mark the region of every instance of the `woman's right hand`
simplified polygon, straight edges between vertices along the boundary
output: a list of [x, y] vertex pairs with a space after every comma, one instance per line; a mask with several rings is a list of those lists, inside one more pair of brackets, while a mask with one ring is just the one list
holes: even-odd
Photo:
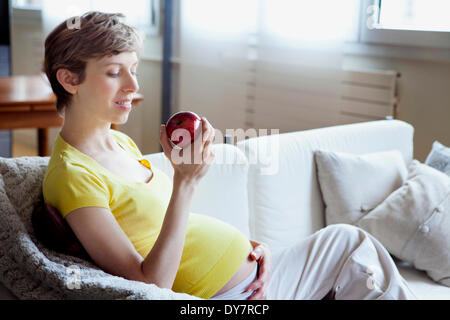
[[191, 145], [183, 149], [174, 148], [170, 142], [166, 130], [166, 126], [162, 124], [160, 130], [160, 143], [163, 149], [164, 154], [169, 160], [174, 170], [174, 179], [179, 179], [190, 183], [197, 184], [200, 180], [207, 172], [215, 157], [212, 147], [215, 135], [215, 131], [206, 118], [202, 117], [202, 128], [201, 133]]

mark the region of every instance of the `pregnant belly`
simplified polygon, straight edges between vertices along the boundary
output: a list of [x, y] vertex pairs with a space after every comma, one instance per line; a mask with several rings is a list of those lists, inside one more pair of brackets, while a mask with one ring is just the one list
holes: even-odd
[[252, 251], [249, 251], [247, 257], [241, 265], [239, 269], [238, 270], [228, 282], [217, 292], [213, 295], [213, 297], [221, 294], [229, 290], [247, 278], [253, 271], [257, 266], [257, 262], [250, 257], [250, 252]]

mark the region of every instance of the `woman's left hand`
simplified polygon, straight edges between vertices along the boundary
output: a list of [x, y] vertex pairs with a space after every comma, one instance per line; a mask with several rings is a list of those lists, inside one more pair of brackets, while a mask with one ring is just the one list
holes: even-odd
[[254, 250], [250, 254], [251, 259], [256, 260], [259, 266], [258, 275], [257, 279], [252, 282], [246, 289], [245, 292], [252, 290], [256, 291], [247, 300], [265, 300], [265, 292], [270, 279], [270, 274], [271, 268], [272, 258], [270, 250], [266, 245], [250, 240]]

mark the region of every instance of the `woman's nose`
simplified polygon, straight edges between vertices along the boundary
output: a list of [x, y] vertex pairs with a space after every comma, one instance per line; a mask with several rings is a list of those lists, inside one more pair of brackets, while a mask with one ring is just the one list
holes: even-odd
[[123, 91], [128, 92], [137, 92], [139, 89], [138, 81], [137, 80], [133, 75], [129, 74], [126, 78], [126, 80], [124, 84], [123, 85]]

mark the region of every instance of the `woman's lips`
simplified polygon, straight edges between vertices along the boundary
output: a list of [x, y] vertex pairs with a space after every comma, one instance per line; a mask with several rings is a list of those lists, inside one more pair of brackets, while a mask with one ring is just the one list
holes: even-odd
[[131, 101], [127, 100], [128, 101], [117, 101], [116, 100], [115, 105], [118, 107], [123, 110], [131, 110], [132, 106], [131, 105]]

